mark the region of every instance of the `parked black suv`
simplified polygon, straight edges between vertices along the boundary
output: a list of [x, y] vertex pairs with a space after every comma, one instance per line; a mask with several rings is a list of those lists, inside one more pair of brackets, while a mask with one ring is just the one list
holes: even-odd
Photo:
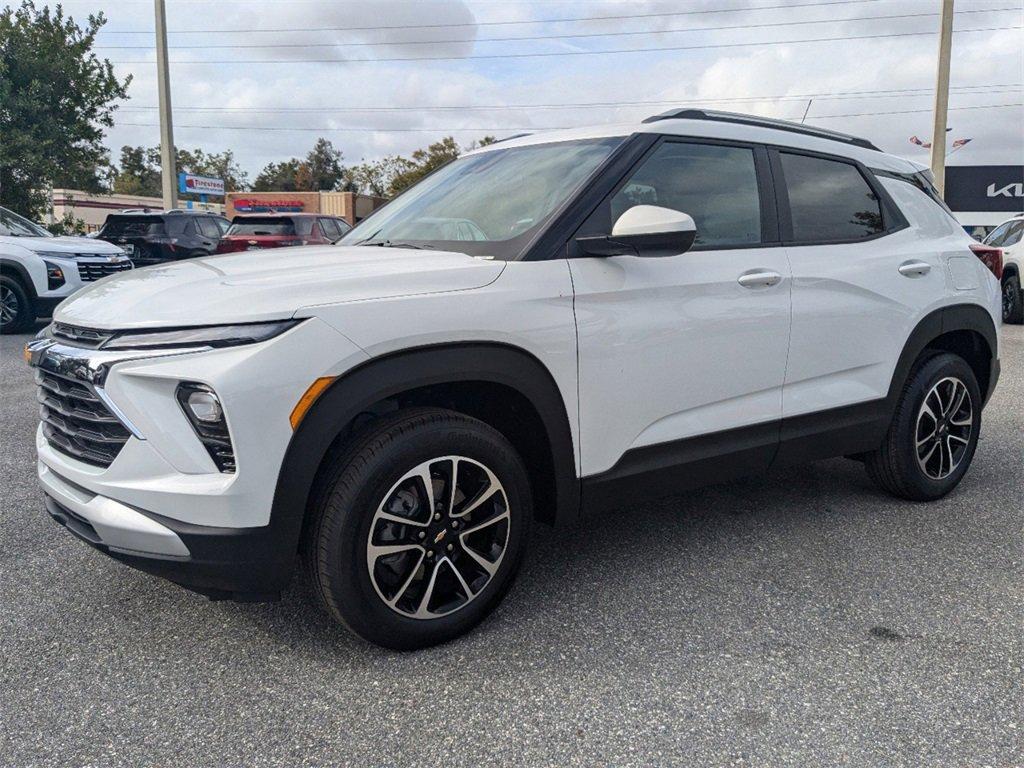
[[112, 214], [108, 216], [97, 237], [122, 247], [137, 266], [145, 266], [158, 263], [214, 254], [221, 238], [230, 226], [230, 222], [219, 214], [203, 211], [173, 210], [164, 212]]

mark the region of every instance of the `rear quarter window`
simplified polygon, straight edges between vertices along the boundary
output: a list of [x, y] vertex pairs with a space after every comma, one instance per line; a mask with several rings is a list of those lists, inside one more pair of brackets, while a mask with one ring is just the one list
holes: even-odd
[[857, 166], [851, 163], [811, 156], [780, 152], [780, 157], [789, 203], [792, 225], [792, 241], [800, 243], [853, 241], [872, 237], [885, 231], [881, 205], [878, 197]]

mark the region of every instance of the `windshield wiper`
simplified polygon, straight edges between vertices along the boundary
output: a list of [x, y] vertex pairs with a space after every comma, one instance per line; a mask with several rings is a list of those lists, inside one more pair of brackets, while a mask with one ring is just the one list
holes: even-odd
[[437, 250], [431, 243], [419, 244], [406, 241], [401, 241], [383, 240], [385, 241], [371, 242], [362, 241], [360, 245], [380, 247], [385, 247], [404, 248], [420, 250]]

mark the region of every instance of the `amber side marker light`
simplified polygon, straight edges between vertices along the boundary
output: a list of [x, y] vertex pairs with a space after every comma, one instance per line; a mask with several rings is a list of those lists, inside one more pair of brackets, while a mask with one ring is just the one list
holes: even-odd
[[297, 429], [306, 414], [326, 388], [327, 388], [334, 382], [336, 377], [322, 377], [317, 379], [312, 383], [299, 400], [293, 409], [290, 415], [290, 421], [293, 431]]

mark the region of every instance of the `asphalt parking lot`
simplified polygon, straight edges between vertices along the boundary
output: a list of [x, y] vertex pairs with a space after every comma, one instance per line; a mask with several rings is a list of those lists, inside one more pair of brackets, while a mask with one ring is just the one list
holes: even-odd
[[214, 603], [108, 560], [61, 529], [43, 512], [34, 471], [35, 386], [18, 353], [27, 336], [0, 339], [0, 466], [0, 766], [519, 765], [1024, 766], [1024, 327], [1003, 328], [1003, 380], [984, 417], [982, 438], [973, 468], [953, 495], [931, 506], [899, 502], [875, 491], [858, 463], [836, 460], [709, 489], [600, 517], [578, 532], [539, 531], [520, 581], [496, 615], [471, 635], [446, 646], [408, 655], [363, 645], [327, 620], [299, 580], [277, 604]]

